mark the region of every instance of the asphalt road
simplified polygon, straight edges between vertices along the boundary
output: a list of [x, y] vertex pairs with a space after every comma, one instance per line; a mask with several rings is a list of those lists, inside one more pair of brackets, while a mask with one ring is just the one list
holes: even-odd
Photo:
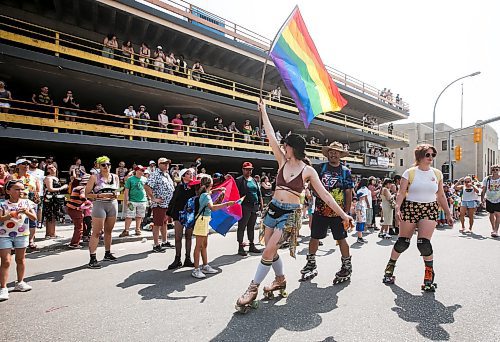
[[[330, 235], [318, 253], [318, 276], [310, 282], [298, 282], [307, 251], [305, 242], [299, 246], [297, 260], [289, 257], [287, 251], [282, 251], [288, 283], [289, 298], [269, 301], [262, 300], [259, 308], [245, 315], [235, 314], [234, 305], [237, 298], [243, 293], [253, 276], [260, 257], [254, 256], [243, 258], [236, 255], [235, 232], [225, 236], [213, 235], [209, 236], [209, 263], [221, 272], [201, 281], [190, 276], [190, 269], [183, 268], [174, 272], [165, 270], [173, 259], [174, 251], [169, 249], [166, 254], [150, 254], [151, 243], [131, 242], [116, 245], [113, 250], [120, 260], [97, 271], [84, 268], [89, 256], [87, 250], [38, 253], [29, 256], [26, 279], [34, 288], [29, 293], [11, 293], [8, 301], [0, 303], [2, 327], [0, 341], [270, 341], [414, 341], [437, 340], [464, 341], [500, 341], [500, 301], [500, 241], [489, 238], [489, 223], [485, 217], [476, 221], [476, 232], [472, 235], [459, 235], [458, 228], [437, 230], [433, 239], [437, 288], [437, 293], [422, 293], [420, 287], [425, 271], [413, 238], [411, 247], [401, 258], [396, 269], [396, 285], [390, 286], [382, 285], [381, 278], [394, 241], [378, 239], [375, 233], [367, 236], [368, 244], [359, 247], [351, 236], [354, 273], [351, 282], [332, 286], [333, 275], [340, 268], [340, 253]], [[264, 283], [270, 283], [273, 275], [271, 271]], [[97, 257], [102, 258], [104, 251], [100, 246]], [[9, 278], [15, 280], [14, 265]]]

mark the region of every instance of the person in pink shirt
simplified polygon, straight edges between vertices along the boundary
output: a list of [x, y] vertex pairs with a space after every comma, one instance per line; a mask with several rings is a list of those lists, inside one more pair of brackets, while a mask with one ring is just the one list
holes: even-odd
[[173, 120], [172, 118], [171, 124], [173, 129], [173, 133], [176, 135], [183, 131], [183, 124], [184, 124], [180, 113], [178, 113]]

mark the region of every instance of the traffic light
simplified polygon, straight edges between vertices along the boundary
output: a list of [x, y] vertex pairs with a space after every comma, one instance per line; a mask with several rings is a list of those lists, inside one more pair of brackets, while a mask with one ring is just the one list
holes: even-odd
[[457, 145], [455, 148], [455, 159], [457, 162], [461, 160], [462, 158], [462, 150], [461, 146]]
[[474, 143], [478, 143], [482, 141], [482, 128], [478, 127], [476, 127], [475, 129], [474, 127], [474, 132], [473, 139]]

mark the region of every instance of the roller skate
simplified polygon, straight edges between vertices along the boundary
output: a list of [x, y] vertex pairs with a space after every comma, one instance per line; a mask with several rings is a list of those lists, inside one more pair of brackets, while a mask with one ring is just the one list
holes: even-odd
[[352, 272], [352, 269], [351, 256], [347, 257], [341, 257], [342, 263], [341, 269], [335, 274], [335, 277], [333, 281], [333, 285], [336, 285], [348, 280], [350, 280]]
[[237, 301], [235, 307], [238, 313], [246, 314], [251, 308], [258, 309], [259, 304], [258, 300], [256, 300], [258, 293], [258, 287], [260, 286], [252, 281], [249, 286], [245, 292]]
[[393, 274], [395, 267], [395, 261], [390, 260], [387, 265], [385, 271], [385, 273], [383, 279], [383, 283], [386, 284], [391, 285], [389, 284], [394, 284], [395, 280], [395, 276]]
[[274, 281], [268, 286], [265, 286], [263, 290], [264, 297], [269, 300], [274, 298], [274, 291], [278, 291], [281, 296], [281, 297], [286, 298], [288, 295], [286, 291], [286, 281], [284, 278], [280, 281], [277, 276]]
[[307, 262], [303, 269], [301, 270], [302, 278], [301, 276], [301, 281], [305, 281], [313, 279], [318, 273], [316, 269], [317, 267], [316, 263], [315, 256], [314, 254], [308, 254], [307, 257]]
[[434, 292], [437, 287], [437, 285], [434, 281], [435, 274], [433, 270], [433, 267], [429, 266], [425, 266], [424, 284], [422, 286], [421, 284], [421, 289], [426, 292]]

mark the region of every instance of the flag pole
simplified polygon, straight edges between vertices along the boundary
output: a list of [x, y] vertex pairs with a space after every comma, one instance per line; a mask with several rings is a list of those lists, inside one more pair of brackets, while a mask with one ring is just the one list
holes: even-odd
[[[270, 53], [274, 46], [276, 42], [277, 37], [282, 33], [282, 31], [287, 23], [288, 23], [290, 19], [298, 9], [298, 5], [296, 5], [289, 16], [287, 18], [281, 26], [279, 30], [272, 41], [272, 42], [268, 51], [264, 51], [266, 52], [266, 56], [264, 60], [264, 63], [261, 76], [259, 95], [260, 100], [263, 100], [263, 86], [267, 64], [267, 63], [269, 59]], [[262, 130], [261, 116], [259, 114], [259, 128]]]

